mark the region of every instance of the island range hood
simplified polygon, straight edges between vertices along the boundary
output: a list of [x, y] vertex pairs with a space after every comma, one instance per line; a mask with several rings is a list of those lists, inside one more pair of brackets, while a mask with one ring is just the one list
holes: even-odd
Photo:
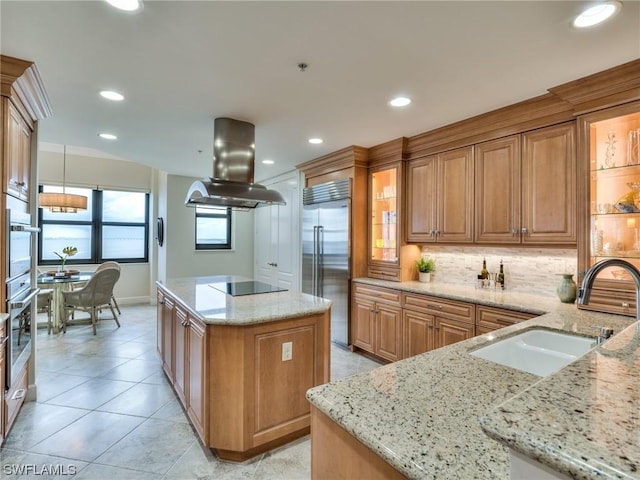
[[189, 189], [185, 201], [185, 205], [190, 206], [219, 207], [228, 207], [244, 210], [264, 205], [286, 205], [284, 199], [280, 193], [274, 190], [269, 190], [265, 186], [254, 183], [255, 139], [255, 128], [253, 124], [229, 118], [221, 117], [214, 120], [213, 176], [194, 182]]

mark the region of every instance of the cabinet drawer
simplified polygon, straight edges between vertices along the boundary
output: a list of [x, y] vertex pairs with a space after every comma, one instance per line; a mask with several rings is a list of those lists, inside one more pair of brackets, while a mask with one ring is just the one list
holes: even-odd
[[476, 308], [476, 325], [482, 327], [492, 330], [508, 326], [527, 320], [536, 316], [535, 314], [520, 312], [504, 309], [478, 305]]
[[400, 281], [400, 270], [391, 268], [385, 268], [369, 266], [368, 271], [368, 277], [392, 281]]
[[370, 301], [381, 302], [379, 301], [400, 305], [400, 299], [401, 295], [400, 291], [379, 287], [354, 283], [354, 294], [361, 298], [372, 300]]
[[20, 409], [25, 400], [27, 392], [27, 368], [25, 367], [17, 381], [5, 395], [6, 413], [6, 427], [5, 432], [7, 434]]
[[426, 295], [403, 293], [403, 299], [402, 304], [404, 308], [420, 311], [439, 316], [446, 317], [469, 323], [474, 323], [475, 315], [475, 305], [469, 303], [443, 299]]
[[635, 316], [636, 308], [635, 293], [623, 290], [611, 290], [594, 287], [591, 292], [589, 303], [588, 305], [579, 305], [579, 308], [601, 312], [630, 316]]

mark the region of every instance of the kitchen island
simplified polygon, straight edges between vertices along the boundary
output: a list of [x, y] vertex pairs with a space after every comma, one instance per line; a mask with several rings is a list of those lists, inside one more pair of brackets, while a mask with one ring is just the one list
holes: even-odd
[[169, 279], [165, 282], [158, 282], [158, 350], [166, 373], [203, 443], [224, 460], [242, 461], [309, 433], [310, 409], [304, 394], [309, 388], [328, 382], [330, 373], [330, 301], [302, 293], [283, 291], [233, 296], [219, 289], [222, 284], [243, 282], [247, 279], [231, 276], [212, 276]]
[[[479, 420], [504, 402], [503, 410], [486, 417], [484, 427], [495, 431], [495, 438], [517, 439], [520, 446], [527, 443], [529, 432], [541, 433], [532, 427], [541, 417], [550, 416], [542, 425], [551, 424], [553, 416], [547, 409], [562, 409], [566, 426], [573, 405], [573, 391], [586, 395], [603, 395], [607, 388], [593, 389], [588, 369], [603, 347], [598, 347], [580, 360], [542, 381], [540, 377], [471, 356], [470, 352], [486, 344], [528, 328], [537, 326], [594, 337], [593, 324], [613, 328], [615, 334], [626, 335], [626, 328], [635, 321], [631, 318], [583, 311], [552, 298], [519, 293], [479, 290], [469, 287], [434, 283], [422, 285], [417, 282], [398, 283], [364, 279], [362, 283], [426, 293], [430, 295], [519, 310], [549, 312], [530, 320], [423, 354], [383, 366], [365, 374], [357, 375], [311, 389], [306, 395], [312, 405], [312, 478], [412, 478], [417, 479], [510, 478], [509, 448], [503, 443], [488, 438]], [[613, 448], [595, 453], [592, 449], [606, 445], [611, 434], [629, 438], [629, 428], [638, 436], [637, 424], [624, 426], [622, 416], [605, 427], [590, 432], [594, 437], [588, 455], [594, 469], [607, 458], [611, 459]], [[571, 429], [563, 430], [561, 425], [558, 430], [564, 433], [555, 442], [577, 446], [573, 453], [578, 456], [585, 434]], [[544, 402], [545, 391], [536, 395], [539, 401], [531, 408], [528, 393], [545, 384], [553, 384], [556, 395]], [[565, 472], [576, 471], [558, 463], [569, 459], [547, 461], [544, 457], [544, 448], [540, 446], [535, 453], [537, 460]], [[614, 402], [601, 416], [633, 415]], [[624, 452], [631, 459], [626, 465], [640, 461], [637, 444]], [[628, 406], [637, 413], [639, 400], [637, 394]], [[638, 387], [631, 387], [632, 378], [628, 376], [624, 387], [635, 393]], [[531, 449], [509, 444], [525, 454], [533, 454]], [[520, 394], [520, 400], [512, 407], [507, 401]], [[629, 373], [628, 369], [616, 377], [616, 382]], [[637, 353], [627, 353], [627, 360], [637, 358]], [[622, 462], [612, 461], [612, 469]], [[617, 428], [612, 432], [606, 432], [607, 427]], [[574, 459], [577, 464], [586, 459]]]

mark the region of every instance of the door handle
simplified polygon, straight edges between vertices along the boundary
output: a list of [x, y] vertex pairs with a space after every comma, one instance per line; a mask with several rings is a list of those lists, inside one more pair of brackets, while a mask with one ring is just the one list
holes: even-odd
[[273, 262], [269, 262], [266, 264], [273, 267], [277, 267], [278, 266], [277, 263]]

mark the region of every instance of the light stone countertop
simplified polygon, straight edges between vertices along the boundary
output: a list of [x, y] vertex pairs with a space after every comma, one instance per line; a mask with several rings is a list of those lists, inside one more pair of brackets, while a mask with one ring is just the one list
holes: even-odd
[[329, 300], [298, 292], [284, 291], [232, 297], [210, 286], [213, 283], [251, 280], [240, 276], [217, 275], [219, 276], [188, 277], [167, 279], [166, 283], [158, 281], [157, 285], [166, 290], [193, 314], [207, 324], [232, 325], [248, 325], [283, 320], [322, 313], [329, 309], [333, 303]]
[[[408, 478], [421, 479], [484, 479], [509, 478], [508, 447], [490, 438], [482, 431], [480, 419], [499, 405], [508, 409], [510, 399], [532, 386], [537, 386], [560, 377], [551, 387], [557, 393], [536, 410], [532, 419], [525, 404], [521, 414], [514, 414], [521, 422], [525, 416], [533, 424], [549, 409], [556, 409], [580, 387], [582, 392], [590, 392], [589, 358], [599, 355], [598, 348], [570, 367], [588, 369], [565, 376], [566, 368], [541, 383], [539, 377], [471, 356], [469, 352], [495, 340], [534, 326], [541, 326], [594, 337], [593, 324], [613, 328], [616, 335], [635, 321], [631, 318], [578, 310], [575, 305], [563, 304], [555, 298], [508, 292], [499, 292], [439, 283], [421, 284], [417, 282], [400, 283], [358, 278], [358, 282], [483, 304], [532, 312], [547, 310], [546, 314], [518, 324], [404, 360], [383, 366], [367, 373], [356, 375], [311, 389], [306, 394], [311, 403]], [[518, 438], [532, 432], [507, 418], [503, 421], [503, 431], [495, 437], [510, 434]], [[581, 447], [580, 435], [563, 435], [559, 443], [577, 445], [576, 454]], [[635, 388], [629, 387], [630, 397], [636, 392], [635, 400], [628, 406], [638, 412], [637, 380]], [[636, 442], [635, 452], [634, 461], [639, 461]], [[604, 452], [601, 456], [608, 459], [612, 452]], [[564, 418], [564, 423], [571, 423], [574, 418]], [[593, 444], [607, 444], [596, 438]], [[635, 435], [638, 440], [638, 424], [636, 420]], [[485, 429], [490, 421], [488, 415], [485, 419]], [[573, 429], [567, 427], [566, 433], [574, 433]], [[537, 458], [548, 453], [544, 450]]]

